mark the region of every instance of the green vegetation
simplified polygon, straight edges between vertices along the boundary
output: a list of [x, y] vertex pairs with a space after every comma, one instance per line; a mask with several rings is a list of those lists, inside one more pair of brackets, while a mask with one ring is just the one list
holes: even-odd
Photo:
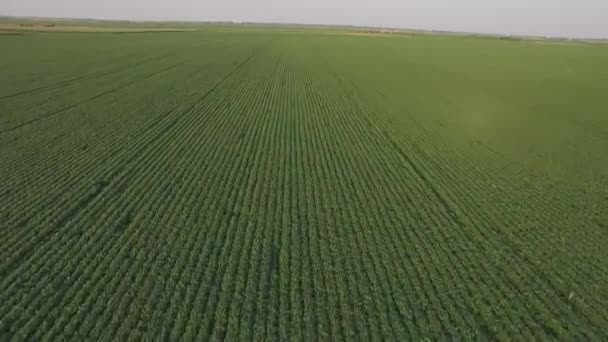
[[535, 42], [431, 36], [374, 36], [294, 32], [205, 29], [194, 32], [131, 34], [89, 33], [29, 33], [0, 36], [0, 323], [0, 339], [122, 340], [155, 337], [177, 340], [422, 340], [426, 339], [501, 340], [600, 340], [608, 338], [608, 111], [608, 47], [603, 45], [554, 45]]

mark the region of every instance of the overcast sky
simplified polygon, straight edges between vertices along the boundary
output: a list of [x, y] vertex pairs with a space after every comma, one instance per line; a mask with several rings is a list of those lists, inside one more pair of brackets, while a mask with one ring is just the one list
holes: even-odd
[[221, 20], [290, 23], [308, 23], [392, 27], [493, 33], [608, 38], [608, 0], [51, 0], [0, 0], [0, 14], [23, 16], [38, 16], [138, 20], [152, 20], [217, 21]]

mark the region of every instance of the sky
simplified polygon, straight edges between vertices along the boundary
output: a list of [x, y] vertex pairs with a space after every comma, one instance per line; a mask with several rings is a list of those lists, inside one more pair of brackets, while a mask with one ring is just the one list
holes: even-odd
[[74, 18], [117, 19], [123, 20], [230, 21], [348, 25], [441, 30], [467, 32], [590, 38], [608, 38], [608, 0], [52, 0], [0, 0], [0, 14], [8, 15]]

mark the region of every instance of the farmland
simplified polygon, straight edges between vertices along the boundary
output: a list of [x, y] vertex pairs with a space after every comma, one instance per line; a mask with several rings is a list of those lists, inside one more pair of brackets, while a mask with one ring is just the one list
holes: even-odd
[[175, 340], [400, 340], [606, 340], [608, 330], [608, 46], [588, 44], [540, 44], [536, 42], [437, 36], [372, 36], [269, 29], [224, 30], [209, 28], [191, 32], [61, 33], [27, 32], [0, 34], [0, 339], [31, 340], [113, 340], [155, 338]]

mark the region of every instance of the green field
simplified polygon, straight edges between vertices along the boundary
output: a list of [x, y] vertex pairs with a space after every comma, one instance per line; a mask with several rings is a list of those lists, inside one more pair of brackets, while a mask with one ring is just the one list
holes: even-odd
[[607, 340], [608, 332], [608, 45], [577, 44], [438, 36], [374, 35], [317, 31], [206, 28], [195, 32], [99, 33], [0, 33], [0, 340], [113, 340], [153, 338], [175, 340], [469, 340]]

